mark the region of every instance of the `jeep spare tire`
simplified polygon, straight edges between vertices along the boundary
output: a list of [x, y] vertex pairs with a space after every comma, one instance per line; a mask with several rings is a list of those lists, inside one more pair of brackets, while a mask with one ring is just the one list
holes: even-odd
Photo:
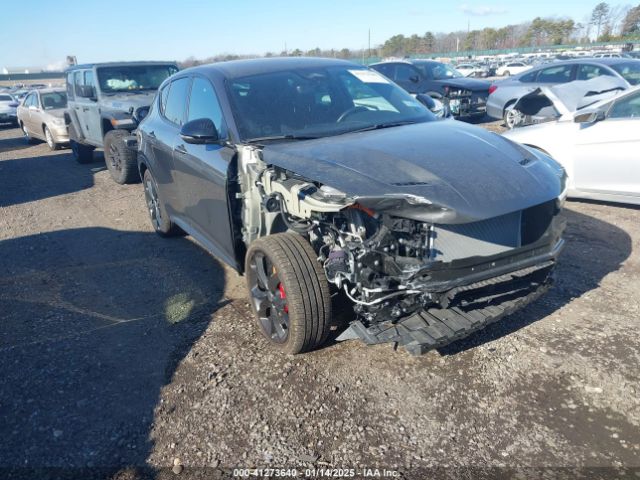
[[125, 130], [111, 130], [105, 134], [104, 141], [104, 150], [105, 162], [111, 176], [115, 182], [120, 184], [140, 182], [140, 178], [137, 166], [137, 152], [127, 147], [124, 141], [126, 137], [132, 134]]

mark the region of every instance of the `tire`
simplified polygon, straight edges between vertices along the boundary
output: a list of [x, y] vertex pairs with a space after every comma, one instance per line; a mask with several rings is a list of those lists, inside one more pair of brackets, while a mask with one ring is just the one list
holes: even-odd
[[140, 178], [137, 166], [137, 152], [130, 149], [124, 144], [124, 138], [132, 134], [128, 131], [124, 130], [111, 130], [104, 135], [104, 153], [106, 165], [110, 173], [113, 180], [118, 184], [133, 183], [139, 182]]
[[157, 184], [150, 170], [148, 169], [144, 171], [143, 179], [143, 183], [145, 194], [145, 198], [151, 222], [154, 229], [157, 234], [163, 237], [169, 237], [184, 234], [184, 232], [172, 222], [168, 214], [164, 203], [159, 195]]
[[519, 119], [521, 116], [520, 112], [514, 109], [512, 104], [508, 104], [505, 108], [503, 115], [503, 120], [504, 124], [508, 129], [512, 129], [516, 127], [519, 122]]
[[72, 152], [72, 154], [77, 163], [84, 164], [93, 162], [93, 152], [95, 147], [88, 145], [83, 144], [77, 141], [78, 136], [75, 130], [74, 124], [72, 123], [68, 126], [70, 141], [70, 145]]
[[77, 163], [84, 164], [93, 162], [93, 151], [95, 147], [83, 144], [80, 143], [74, 140], [70, 140], [70, 145], [72, 152], [72, 154]]
[[26, 127], [22, 122], [20, 125], [23, 134], [23, 138], [24, 138], [26, 143], [30, 145], [35, 144], [36, 140], [32, 137], [30, 136]]
[[245, 260], [245, 273], [253, 312], [260, 330], [273, 346], [287, 354], [296, 354], [317, 348], [327, 339], [331, 317], [331, 302], [329, 288], [324, 272], [310, 244], [302, 236], [292, 233], [280, 233], [257, 239], [250, 245]]
[[507, 71], [504, 72], [504, 76], [508, 76], [512, 75], [509, 73], [511, 72], [507, 70]]
[[45, 125], [43, 129], [43, 131], [46, 141], [47, 144], [52, 151], [58, 150], [61, 146], [59, 144], [55, 142], [53, 135], [51, 133], [49, 128]]

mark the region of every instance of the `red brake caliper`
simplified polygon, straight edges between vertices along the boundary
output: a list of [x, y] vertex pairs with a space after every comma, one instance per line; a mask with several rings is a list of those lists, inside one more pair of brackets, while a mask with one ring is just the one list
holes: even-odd
[[[284, 288], [282, 283], [279, 283], [278, 288], [280, 295], [281, 299], [286, 299], [286, 296]], [[286, 303], [283, 309], [285, 313], [288, 313], [288, 306]]]

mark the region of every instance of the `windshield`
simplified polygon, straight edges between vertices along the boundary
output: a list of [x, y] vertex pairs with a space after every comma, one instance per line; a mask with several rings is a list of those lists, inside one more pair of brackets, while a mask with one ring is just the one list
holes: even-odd
[[640, 85], [640, 62], [636, 61], [629, 61], [631, 62], [618, 63], [610, 65], [613, 69], [617, 71], [629, 84], [634, 85]]
[[335, 135], [370, 128], [381, 128], [398, 123], [413, 123], [436, 120], [430, 111], [406, 92], [376, 72], [364, 67], [341, 67], [309, 68], [263, 74], [230, 80], [227, 84], [235, 119], [241, 138], [247, 141], [265, 137], [315, 137]]
[[11, 96], [7, 95], [0, 95], [0, 101], [7, 101], [12, 102], [13, 100], [13, 98]]
[[463, 75], [450, 65], [441, 63], [425, 63], [423, 64], [415, 64], [416, 68], [417, 66], [427, 78], [431, 78], [434, 80], [445, 80], [447, 79], [465, 77]]
[[41, 99], [43, 107], [46, 110], [59, 109], [67, 107], [67, 97], [65, 92], [52, 92], [50, 93], [41, 93]]
[[100, 89], [103, 93], [110, 93], [149, 90], [157, 90], [162, 82], [171, 75], [178, 71], [174, 65], [136, 65], [134, 66], [102, 67], [97, 70], [99, 79]]

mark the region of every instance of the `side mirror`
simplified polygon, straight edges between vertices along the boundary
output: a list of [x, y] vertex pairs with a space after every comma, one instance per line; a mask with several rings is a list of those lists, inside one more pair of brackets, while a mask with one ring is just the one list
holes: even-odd
[[139, 123], [147, 116], [150, 110], [150, 106], [143, 106], [138, 108], [134, 111], [133, 118]]
[[13, 102], [9, 104], [9, 107], [14, 108], [18, 107], [19, 105], [19, 103], [17, 102]]
[[207, 118], [202, 118], [200, 119], [196, 119], [188, 122], [183, 125], [180, 131], [180, 136], [186, 143], [197, 144], [216, 143], [219, 139], [219, 134], [212, 120]]
[[95, 99], [96, 97], [95, 89], [93, 86], [89, 85], [80, 85], [76, 88], [78, 88], [78, 93], [77, 91], [78, 96], [82, 98]]
[[593, 111], [589, 112], [580, 113], [574, 116], [574, 123], [585, 123], [589, 124], [604, 120], [605, 116], [604, 112], [600, 111]]
[[409, 80], [413, 83], [418, 83], [420, 79], [418, 75], [414, 75], [410, 77], [409, 76]]
[[435, 107], [435, 103], [433, 98], [426, 94], [421, 93], [416, 95], [416, 99], [430, 110], [433, 110]]

